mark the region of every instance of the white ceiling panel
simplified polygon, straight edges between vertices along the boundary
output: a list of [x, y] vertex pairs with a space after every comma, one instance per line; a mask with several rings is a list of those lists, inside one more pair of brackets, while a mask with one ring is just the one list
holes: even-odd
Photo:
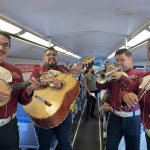
[[[128, 0], [124, 1], [116, 0], [78, 0], [74, 1], [66, 0], [45, 0], [39, 1], [23, 0], [25, 1], [15, 0], [12, 1], [8, 0], [0, 0], [0, 13], [5, 16], [13, 20], [17, 23], [37, 33], [46, 38], [50, 36], [53, 41], [78, 55], [82, 56], [87, 55], [92, 55], [99, 58], [105, 59], [108, 55], [112, 53], [117, 46], [124, 42], [124, 35], [130, 36], [134, 33], [146, 23], [150, 20], [150, 0]], [[17, 42], [12, 41], [12, 46], [13, 44], [11, 55], [12, 56], [28, 58], [37, 59], [41, 59], [42, 53], [43, 49]], [[141, 61], [146, 60], [146, 56], [143, 56], [142, 51], [134, 51], [134, 55], [138, 55], [134, 58]], [[62, 61], [68, 58], [61, 56]]]

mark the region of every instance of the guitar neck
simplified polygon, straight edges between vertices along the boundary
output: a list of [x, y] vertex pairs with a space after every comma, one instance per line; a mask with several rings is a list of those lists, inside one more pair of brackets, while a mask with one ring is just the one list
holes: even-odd
[[30, 86], [30, 82], [28, 81], [27, 81], [13, 85], [10, 86], [12, 90], [12, 92], [26, 88], [29, 84]]
[[83, 63], [80, 63], [76, 66], [78, 67], [73, 68], [75, 69], [70, 70], [70, 73], [73, 75], [80, 75], [83, 70], [82, 67], [83, 69]]

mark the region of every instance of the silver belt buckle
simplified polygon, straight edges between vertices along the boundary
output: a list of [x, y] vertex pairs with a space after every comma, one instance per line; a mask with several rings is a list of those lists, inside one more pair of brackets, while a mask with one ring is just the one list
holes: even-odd
[[13, 115], [9, 117], [4, 119], [0, 119], [0, 126], [2, 126], [8, 123], [13, 119], [15, 118], [16, 114], [15, 112]]
[[0, 121], [0, 126], [3, 126], [5, 123], [5, 121]]
[[0, 119], [0, 126], [2, 126], [8, 123], [11, 119], [11, 117], [4, 119]]
[[122, 116], [124, 117], [128, 117], [129, 115], [127, 113], [123, 112]]

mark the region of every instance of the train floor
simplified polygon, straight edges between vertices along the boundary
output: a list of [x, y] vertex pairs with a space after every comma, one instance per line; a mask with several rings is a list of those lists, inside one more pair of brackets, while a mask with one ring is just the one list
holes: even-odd
[[72, 141], [73, 150], [85, 150], [83, 149], [90, 150], [100, 150], [100, 136], [101, 138], [99, 131], [99, 117], [97, 113], [97, 119], [91, 117], [88, 123], [85, 122], [85, 116], [86, 104], [85, 106], [86, 100], [84, 100], [83, 104], [83, 108], [81, 112], [77, 112], [79, 113], [75, 116], [73, 124], [72, 133], [71, 141]]
[[[78, 112], [78, 113], [74, 119], [73, 127], [72, 132], [72, 136], [71, 138], [72, 142], [73, 150], [85, 150], [83, 149], [90, 150], [104, 150], [104, 147], [106, 140], [107, 139], [102, 137], [104, 136], [100, 134], [101, 132], [100, 132], [102, 128], [102, 122], [98, 115], [97, 114], [98, 119], [96, 119], [90, 118], [90, 121], [87, 123], [85, 123], [85, 120], [86, 100], [83, 100], [82, 106], [83, 108], [81, 112]], [[146, 143], [145, 134], [143, 126], [142, 125], [141, 132], [140, 149], [141, 150], [147, 150]], [[125, 142], [123, 137], [119, 145], [118, 150], [125, 150]], [[103, 135], [103, 131], [102, 133]]]

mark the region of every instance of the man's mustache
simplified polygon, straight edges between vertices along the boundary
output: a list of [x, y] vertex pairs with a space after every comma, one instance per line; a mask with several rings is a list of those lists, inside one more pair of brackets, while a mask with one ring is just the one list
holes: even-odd
[[0, 53], [5, 54], [7, 54], [2, 50], [0, 48]]
[[57, 61], [54, 59], [48, 59], [48, 62], [54, 61], [55, 62]]

